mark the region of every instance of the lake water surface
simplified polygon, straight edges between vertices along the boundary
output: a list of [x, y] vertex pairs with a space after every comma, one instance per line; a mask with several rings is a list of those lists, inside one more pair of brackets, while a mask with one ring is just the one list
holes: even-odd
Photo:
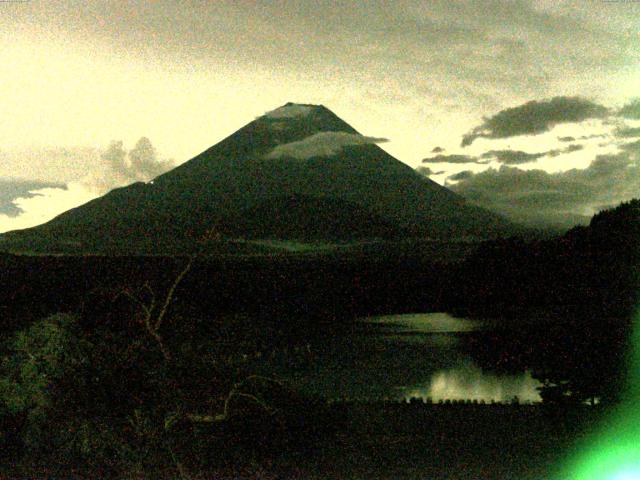
[[486, 329], [481, 321], [459, 318], [443, 313], [429, 313], [373, 317], [360, 319], [354, 332], [348, 335], [338, 335], [314, 346], [315, 359], [305, 365], [279, 366], [277, 373], [289, 380], [303, 392], [328, 398], [372, 400], [385, 398], [399, 400], [417, 397], [435, 401], [468, 399], [489, 402], [509, 402], [516, 396], [522, 402], [539, 402], [540, 397], [536, 388], [540, 384], [527, 372], [516, 374], [498, 374], [482, 370], [462, 348], [466, 333]]

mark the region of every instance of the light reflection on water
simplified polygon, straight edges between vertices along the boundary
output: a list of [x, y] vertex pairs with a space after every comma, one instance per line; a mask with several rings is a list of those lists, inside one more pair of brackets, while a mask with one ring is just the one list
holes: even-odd
[[[415, 398], [436, 402], [448, 400], [465, 400], [504, 403], [516, 400], [522, 403], [536, 403], [542, 401], [537, 388], [542, 385], [528, 371], [518, 374], [498, 374], [484, 371], [474, 364], [471, 359], [452, 359], [453, 365], [448, 368], [442, 368], [431, 372], [425, 367], [426, 382], [408, 386], [396, 387], [396, 397], [407, 400]], [[481, 321], [454, 317], [446, 313], [429, 313], [382, 316], [365, 319], [366, 323], [389, 328], [384, 335], [385, 340], [399, 344], [418, 344], [429, 345], [434, 350], [442, 349], [445, 354], [450, 352], [460, 339], [454, 334], [481, 330], [486, 327]]]
[[312, 347], [315, 357], [304, 365], [274, 364], [271, 371], [290, 381], [303, 392], [329, 399], [388, 399], [402, 400], [414, 397], [434, 400], [473, 400], [489, 402], [509, 402], [516, 397], [524, 403], [541, 401], [536, 387], [540, 384], [527, 372], [512, 374], [497, 374], [480, 369], [462, 347], [470, 332], [486, 329], [487, 325], [480, 321], [458, 318], [442, 313], [431, 313], [363, 318], [357, 331], [348, 334], [329, 337]]
[[483, 329], [483, 325], [481, 321], [455, 317], [446, 313], [421, 313], [417, 314], [413, 314], [391, 315], [372, 317], [363, 320], [363, 323], [386, 326], [397, 332], [432, 333], [449, 333], [454, 332], [459, 333], [479, 330]]
[[526, 372], [520, 375], [500, 375], [484, 372], [476, 366], [470, 363], [468, 365], [435, 372], [427, 384], [408, 387], [400, 387], [402, 397], [408, 400], [412, 398], [430, 399], [435, 402], [447, 400], [475, 400], [479, 401], [504, 403], [512, 401], [517, 398], [520, 403], [533, 403], [540, 402], [541, 398], [537, 389], [541, 384], [531, 376], [530, 372]]

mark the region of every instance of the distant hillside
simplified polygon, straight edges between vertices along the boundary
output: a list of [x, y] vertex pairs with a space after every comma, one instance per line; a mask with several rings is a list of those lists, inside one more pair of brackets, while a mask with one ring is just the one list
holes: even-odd
[[593, 313], [597, 310], [608, 315], [627, 314], [640, 297], [640, 200], [633, 200], [595, 215], [588, 226], [579, 226], [554, 239], [528, 242], [518, 239], [497, 240], [485, 242], [466, 260], [452, 281], [466, 280], [450, 290], [452, 297], [449, 303], [456, 308], [482, 315], [518, 315], [523, 309], [556, 307], [560, 309]]
[[640, 200], [633, 200], [595, 215], [588, 226], [575, 227], [564, 235], [551, 240], [528, 242], [520, 240], [499, 240], [486, 242], [457, 267], [450, 268], [440, 279], [444, 291], [442, 308], [462, 315], [493, 318], [508, 328], [501, 335], [489, 333], [478, 342], [476, 352], [482, 357], [489, 358], [488, 364], [502, 364], [504, 368], [528, 368], [543, 384], [543, 399], [555, 402], [583, 402], [597, 397], [604, 401], [613, 401], [625, 394], [624, 383], [629, 371], [628, 357], [636, 335], [633, 331], [640, 295]]
[[64, 213], [41, 226], [0, 236], [0, 248], [7, 250], [98, 252], [140, 251], [146, 253], [191, 251], [204, 233], [214, 231], [220, 239], [255, 239], [347, 241], [365, 239], [420, 237], [437, 239], [492, 238], [512, 233], [514, 227], [500, 216], [467, 204], [463, 199], [445, 188], [423, 177], [376, 145], [379, 140], [363, 136], [323, 106], [288, 104], [253, 121], [216, 145], [189, 161], [147, 183], [137, 183], [115, 190], [82, 206]]

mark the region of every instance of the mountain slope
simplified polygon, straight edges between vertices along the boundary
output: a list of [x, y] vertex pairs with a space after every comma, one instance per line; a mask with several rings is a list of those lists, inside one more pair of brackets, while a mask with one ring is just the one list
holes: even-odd
[[[314, 223], [309, 217], [316, 216], [321, 226], [308, 235], [316, 240], [326, 231], [326, 239], [350, 240], [368, 238], [411, 236], [434, 238], [492, 237], [508, 233], [512, 226], [499, 216], [474, 206], [467, 205], [463, 199], [445, 188], [423, 177], [376, 145], [379, 140], [363, 136], [323, 106], [288, 104], [255, 120], [196, 157], [148, 183], [136, 183], [113, 191], [80, 207], [73, 209], [38, 227], [5, 234], [0, 241], [0, 246], [48, 251], [66, 246], [86, 251], [117, 251], [125, 245], [158, 252], [188, 249], [206, 232], [212, 230], [227, 238], [257, 238], [300, 239]], [[335, 218], [337, 229], [331, 226], [331, 218]]]

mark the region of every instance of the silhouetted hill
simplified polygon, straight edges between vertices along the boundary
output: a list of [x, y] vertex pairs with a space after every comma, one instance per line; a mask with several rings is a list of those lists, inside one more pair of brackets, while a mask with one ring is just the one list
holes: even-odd
[[365, 138], [323, 106], [288, 104], [255, 120], [196, 157], [148, 183], [134, 183], [62, 214], [42, 226], [2, 235], [0, 248], [18, 250], [84, 252], [117, 251], [170, 252], [192, 250], [198, 238], [212, 230], [224, 238], [258, 239], [266, 237], [280, 239], [348, 240], [413, 236], [424, 238], [492, 238], [513, 232], [513, 226], [502, 217], [466, 203], [461, 197], [425, 178], [375, 145], [379, 139]]
[[564, 235], [552, 240], [529, 242], [511, 239], [486, 242], [447, 276], [444, 307], [464, 315], [500, 318], [505, 326], [514, 325], [518, 326], [502, 336], [490, 334], [479, 343], [478, 350], [495, 362], [497, 353], [502, 363], [511, 363], [518, 368], [529, 368], [544, 385], [543, 396], [550, 401], [561, 402], [590, 400], [595, 397], [610, 400], [624, 394], [623, 383], [627, 373], [626, 357], [631, 347], [633, 322], [640, 296], [640, 200], [633, 200], [595, 215], [588, 226], [575, 227]]

